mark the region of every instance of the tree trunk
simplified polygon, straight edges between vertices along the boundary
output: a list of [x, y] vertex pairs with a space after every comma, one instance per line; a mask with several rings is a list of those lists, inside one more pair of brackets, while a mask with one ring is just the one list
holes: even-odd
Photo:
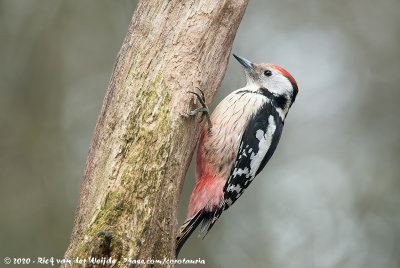
[[199, 0], [181, 1], [149, 0], [140, 2], [134, 14], [121, 50], [118, 55], [92, 141], [84, 173], [70, 244], [64, 258], [72, 260], [85, 259], [92, 257], [99, 259], [104, 257], [118, 260], [116, 266], [127, 266], [123, 262], [124, 258], [139, 259], [174, 259], [178, 201], [184, 178], [197, 142], [200, 128], [199, 117], [189, 119], [181, 118], [179, 112], [195, 108], [200, 104], [187, 91], [199, 87], [204, 90], [207, 101], [211, 101], [223, 78], [236, 31], [249, 0]]

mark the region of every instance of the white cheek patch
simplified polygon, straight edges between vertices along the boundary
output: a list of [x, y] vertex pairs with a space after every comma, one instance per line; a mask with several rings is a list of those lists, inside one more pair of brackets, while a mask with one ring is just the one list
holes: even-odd
[[292, 91], [292, 85], [288, 78], [279, 73], [274, 72], [273, 76], [266, 78], [263, 79], [262, 83], [264, 87], [268, 89], [271, 93], [274, 93], [278, 95], [291, 94], [292, 94], [291, 89]]

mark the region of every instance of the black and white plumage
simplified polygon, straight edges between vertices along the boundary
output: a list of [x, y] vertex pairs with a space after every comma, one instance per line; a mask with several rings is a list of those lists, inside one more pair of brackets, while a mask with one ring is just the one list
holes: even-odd
[[210, 230], [223, 211], [227, 209], [241, 196], [244, 191], [265, 166], [274, 152], [277, 146], [281, 136], [283, 125], [283, 121], [278, 114], [271, 102], [266, 102], [259, 110], [254, 117], [251, 118], [241, 140], [233, 169], [223, 189], [224, 196], [223, 200], [213, 214], [212, 219], [208, 224], [208, 230]]
[[258, 174], [264, 167], [274, 152], [278, 143], [282, 132], [283, 124], [282, 120], [271, 103], [267, 101], [260, 109], [255, 116], [250, 119], [248, 126], [243, 135], [239, 147], [234, 167], [224, 187], [224, 203], [229, 206], [235, 202], [242, 192]]
[[246, 86], [229, 94], [215, 109], [210, 118], [210, 126], [204, 128], [199, 143], [196, 160], [196, 172], [197, 182], [192, 194], [189, 206], [187, 219], [179, 231], [177, 239], [177, 253], [195, 228], [202, 222], [200, 233], [204, 237], [212, 227], [223, 211], [233, 204], [265, 166], [274, 152], [280, 139], [285, 119], [289, 109], [295, 100], [298, 90], [296, 82], [290, 74], [281, 67], [271, 64], [254, 64], [243, 58], [234, 55], [237, 60], [244, 66], [247, 82]]

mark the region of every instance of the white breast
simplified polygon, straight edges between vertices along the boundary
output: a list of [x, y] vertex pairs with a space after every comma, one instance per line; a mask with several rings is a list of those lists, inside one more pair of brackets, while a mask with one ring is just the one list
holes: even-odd
[[253, 91], [257, 89], [245, 87], [233, 92], [220, 102], [212, 114], [211, 119], [213, 126], [211, 131], [211, 135], [204, 146], [205, 152], [210, 162], [214, 167], [215, 172], [222, 178], [227, 179], [233, 166], [241, 139], [250, 117], [266, 102], [266, 98], [260, 94], [242, 93], [236, 93], [241, 91], [248, 90]]

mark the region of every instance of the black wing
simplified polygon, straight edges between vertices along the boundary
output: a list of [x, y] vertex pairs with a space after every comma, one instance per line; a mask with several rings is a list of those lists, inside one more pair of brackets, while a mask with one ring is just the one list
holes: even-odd
[[263, 107], [261, 107], [257, 114], [249, 123], [248, 127], [242, 137], [235, 163], [227, 182], [224, 187], [224, 197], [225, 209], [235, 202], [255, 177], [265, 166], [274, 152], [280, 139], [283, 126], [283, 122], [281, 118], [278, 114], [275, 109], [270, 103], [266, 103]]
[[264, 167], [271, 157], [275, 150], [281, 136], [283, 125], [283, 121], [275, 109], [270, 103], [265, 103], [260, 109], [256, 115], [249, 122], [248, 126], [243, 135], [239, 147], [234, 167], [232, 169], [229, 177], [224, 187], [224, 199], [214, 213], [212, 220], [208, 224], [207, 232], [204, 235], [210, 230], [212, 226], [219, 217], [224, 209], [225, 210], [237, 200], [255, 177]]

